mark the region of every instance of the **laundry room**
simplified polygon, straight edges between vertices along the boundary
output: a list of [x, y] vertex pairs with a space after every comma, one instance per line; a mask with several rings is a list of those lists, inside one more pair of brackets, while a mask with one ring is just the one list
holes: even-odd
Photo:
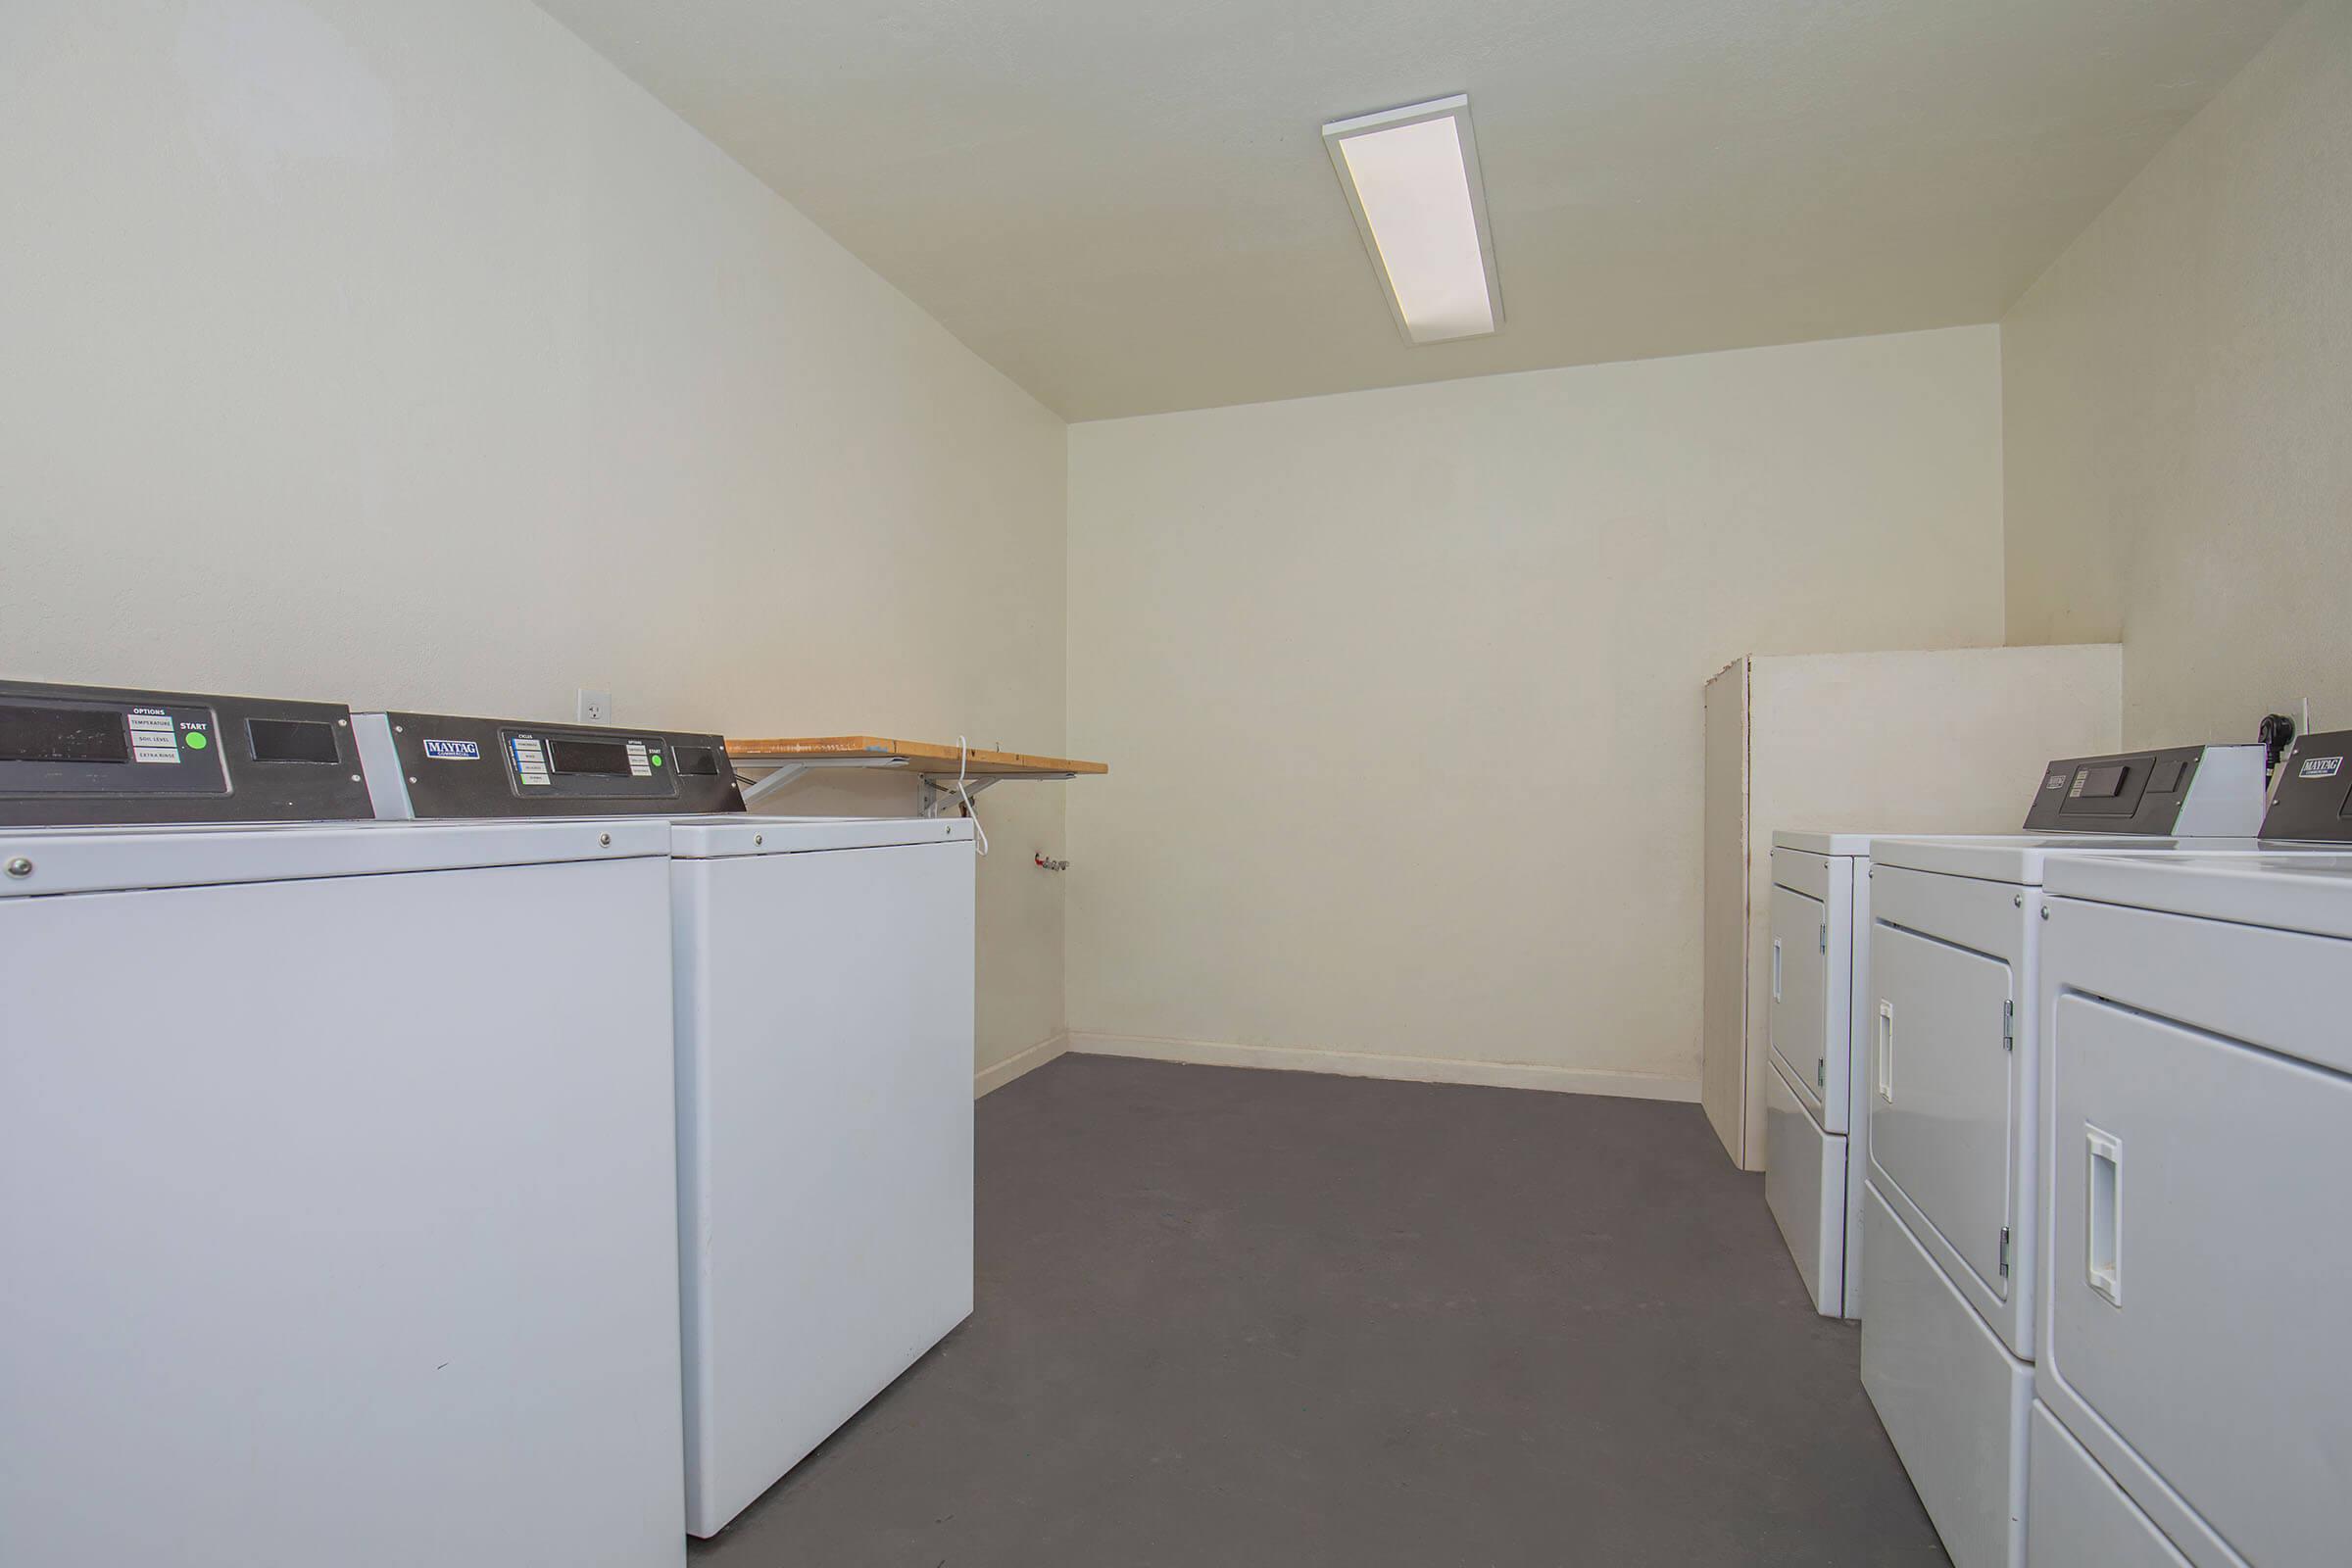
[[0, 1568], [1297, 1568], [1957, 1564], [1961, 1568], [2336, 1568], [2352, 1558], [2352, 1246], [2337, 1215], [2352, 1154], [2352, 0], [1890, 0], [777, 4], [747, 0], [0, 0]]

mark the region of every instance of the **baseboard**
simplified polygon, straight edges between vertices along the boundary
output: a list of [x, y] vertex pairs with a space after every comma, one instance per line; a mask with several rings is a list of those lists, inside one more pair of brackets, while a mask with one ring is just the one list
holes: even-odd
[[974, 1074], [974, 1100], [981, 1098], [1058, 1056], [1070, 1049], [1070, 1037], [1064, 1033], [1053, 1036]]
[[1690, 1102], [1699, 1101], [1699, 1082], [1646, 1074], [1520, 1063], [1420, 1057], [1079, 1032], [1067, 1036], [1068, 1052], [1212, 1065], [1312, 1072], [1416, 1082], [1447, 1083]]

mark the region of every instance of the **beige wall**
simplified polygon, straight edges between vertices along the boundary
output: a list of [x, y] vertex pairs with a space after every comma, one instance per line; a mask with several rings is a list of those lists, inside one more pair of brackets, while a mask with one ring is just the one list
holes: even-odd
[[1742, 653], [1996, 644], [2002, 631], [1998, 343], [1989, 326], [1553, 371], [1073, 426], [1070, 432], [1069, 743], [1116, 771], [1070, 794], [1069, 1015], [1074, 1043], [1122, 1051], [1692, 1095], [1699, 1063], [1702, 684]]
[[2012, 642], [2122, 638], [2126, 652], [2126, 740], [2134, 745], [2251, 739], [2260, 714], [2310, 698], [2315, 727], [2352, 725], [2352, 0], [2320, 0], [2301, 14], [2178, 135], [2003, 318], [2008, 634]]
[[[517, 0], [194, 0], [127, 6], [15, 0], [0, 12], [0, 672], [11, 677], [220, 689], [567, 719], [577, 685], [610, 686], [621, 719], [756, 732], [894, 731], [1055, 752], [1062, 747], [1064, 426], [538, 10]], [[1000, 851], [981, 870], [980, 1061], [986, 1066], [1060, 1030], [1060, 888], [1028, 858], [1061, 844], [1061, 787], [1002, 788], [981, 805]]]
[[[2130, 741], [2231, 736], [2308, 694], [2318, 721], [2352, 725], [2352, 639], [2337, 602], [2352, 573], [2352, 3], [2324, 0], [2290, 24], [1993, 329], [1800, 345], [1064, 427], [746, 173], [521, 0], [205, 0], [122, 6], [17, 0], [0, 28], [0, 673], [32, 678], [188, 685], [564, 717], [578, 684], [613, 688], [621, 717], [744, 730], [896, 730], [1109, 757], [1112, 778], [1072, 786], [1068, 1006], [1078, 1028], [1140, 1049], [1262, 1060], [1305, 1051], [1358, 1069], [1673, 1091], [1696, 1073], [1699, 683], [1740, 652], [2125, 638]], [[1062, 787], [999, 789], [982, 806], [1001, 850], [981, 873], [981, 1065], [1053, 1039], [1062, 1026], [1062, 884], [1028, 863], [1062, 847]], [[896, 797], [837, 784], [797, 799], [819, 808], [895, 808]]]

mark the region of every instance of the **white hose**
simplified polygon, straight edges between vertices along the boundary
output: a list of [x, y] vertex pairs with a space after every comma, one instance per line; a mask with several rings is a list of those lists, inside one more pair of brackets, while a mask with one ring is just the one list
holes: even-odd
[[966, 738], [959, 735], [959, 759], [956, 791], [962, 802], [966, 817], [973, 822], [977, 843], [977, 854], [984, 858], [990, 851], [984, 827], [979, 823], [968, 792], [965, 786], [969, 747]]

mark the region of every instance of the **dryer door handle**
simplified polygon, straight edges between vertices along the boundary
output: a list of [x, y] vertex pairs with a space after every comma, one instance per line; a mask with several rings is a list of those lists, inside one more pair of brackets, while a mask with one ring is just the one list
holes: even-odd
[[2114, 1305], [2121, 1307], [2121, 1141], [2116, 1136], [2085, 1122], [2088, 1190], [2085, 1220], [2085, 1274], [2090, 1289]]
[[1894, 1008], [1890, 1000], [1882, 999], [1879, 1004], [1874, 1037], [1875, 1076], [1878, 1097], [1890, 1105], [1894, 1100]]

